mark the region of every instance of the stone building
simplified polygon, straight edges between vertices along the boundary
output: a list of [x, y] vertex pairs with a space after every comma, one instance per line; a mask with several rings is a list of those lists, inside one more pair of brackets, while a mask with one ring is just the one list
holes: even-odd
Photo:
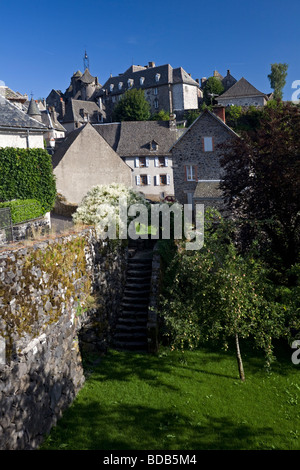
[[122, 183], [130, 187], [132, 182], [131, 173], [131, 169], [123, 161], [107, 142], [95, 129], [90, 123], [86, 124], [68, 134], [64, 140], [57, 148], [52, 158], [54, 175], [56, 176], [56, 180], [57, 192], [66, 198], [68, 203], [79, 204], [82, 199], [92, 186], [100, 184]]
[[223, 93], [223, 94], [216, 98], [217, 103], [222, 106], [226, 106], [235, 105], [245, 107], [253, 106], [258, 107], [265, 106], [267, 102], [270, 98], [270, 96], [258, 90], [252, 85], [243, 77]]
[[103, 109], [100, 109], [96, 102], [90, 101], [86, 101], [79, 99], [75, 99], [71, 98], [66, 104], [64, 113], [61, 119], [61, 123], [68, 133], [89, 122], [92, 124], [103, 122], [105, 119], [106, 115]]
[[161, 200], [167, 196], [174, 196], [173, 172], [172, 163], [172, 156], [169, 151], [171, 147], [176, 141], [184, 130], [182, 129], [177, 129], [175, 120], [168, 121], [143, 121], [133, 122], [127, 121], [119, 123], [111, 123], [96, 125], [94, 127], [132, 170], [132, 187], [136, 190], [141, 192], [149, 199], [155, 201]]
[[133, 65], [123, 73], [108, 79], [97, 94], [106, 110], [107, 116], [107, 122], [111, 121], [113, 109], [116, 104], [124, 93], [132, 88], [144, 90], [145, 97], [150, 104], [150, 110], [153, 115], [162, 110], [171, 113], [176, 113], [177, 117], [183, 115], [184, 111], [192, 109], [198, 109], [198, 101], [200, 94], [200, 89], [199, 82], [195, 80], [181, 67], [173, 69], [169, 64], [157, 66], [152, 61], [146, 66]]
[[220, 159], [222, 155], [222, 151], [218, 146], [231, 139], [238, 138], [238, 136], [225, 122], [225, 107], [216, 107], [214, 111], [205, 110], [193, 123], [172, 147], [170, 151], [172, 155], [175, 198], [182, 204], [188, 204], [192, 207], [196, 203], [222, 208], [222, 195], [219, 188], [219, 184], [222, 177], [222, 170], [220, 164]]
[[2, 96], [0, 98], [0, 147], [32, 148], [44, 148], [44, 136], [48, 129], [42, 122], [30, 116], [9, 100]]

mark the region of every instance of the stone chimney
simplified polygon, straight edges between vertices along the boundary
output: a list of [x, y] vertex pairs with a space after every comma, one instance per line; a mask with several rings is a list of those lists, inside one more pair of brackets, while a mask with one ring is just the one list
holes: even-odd
[[225, 115], [225, 108], [226, 107], [218, 105], [220, 106], [214, 106], [213, 109], [214, 114], [220, 118], [224, 123], [226, 122]]
[[148, 62], [148, 67], [150, 68], [154, 68], [155, 66], [155, 62]]

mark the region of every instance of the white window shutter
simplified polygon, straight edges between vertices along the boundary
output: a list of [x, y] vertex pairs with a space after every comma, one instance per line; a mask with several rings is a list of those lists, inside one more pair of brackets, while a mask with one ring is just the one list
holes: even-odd
[[171, 175], [167, 174], [167, 185], [170, 185], [170, 176]]
[[159, 167], [159, 162], [158, 157], [155, 157], [155, 167]]
[[138, 185], [139, 187], [140, 183], [140, 175], [136, 175], [136, 185]]
[[165, 157], [165, 166], [168, 167], [168, 157]]
[[149, 167], [149, 157], [146, 157], [146, 167]]
[[135, 167], [138, 168], [139, 166], [139, 157], [136, 157], [135, 160]]
[[150, 185], [151, 185], [151, 176], [149, 175], [147, 175], [147, 184]]

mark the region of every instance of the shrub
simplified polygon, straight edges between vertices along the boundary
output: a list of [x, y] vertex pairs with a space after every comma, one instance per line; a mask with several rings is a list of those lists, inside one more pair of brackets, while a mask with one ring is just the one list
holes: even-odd
[[34, 149], [23, 149], [7, 147], [5, 148], [0, 148], [0, 201], [10, 201], [16, 199], [36, 199], [42, 204], [44, 213], [51, 210], [54, 204], [56, 195], [56, 187], [50, 155], [43, 149], [38, 148]]
[[38, 200], [32, 199], [28, 199], [26, 200], [14, 200], [5, 202], [0, 204], [0, 208], [5, 208], [7, 207], [11, 209], [11, 213], [12, 223], [16, 224], [36, 218], [43, 216], [45, 212], [42, 205]]

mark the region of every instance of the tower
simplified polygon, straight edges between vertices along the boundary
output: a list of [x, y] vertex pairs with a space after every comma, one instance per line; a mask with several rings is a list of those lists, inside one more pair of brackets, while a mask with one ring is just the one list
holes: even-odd
[[86, 50], [85, 53], [83, 60], [84, 70], [89, 69], [89, 60]]

